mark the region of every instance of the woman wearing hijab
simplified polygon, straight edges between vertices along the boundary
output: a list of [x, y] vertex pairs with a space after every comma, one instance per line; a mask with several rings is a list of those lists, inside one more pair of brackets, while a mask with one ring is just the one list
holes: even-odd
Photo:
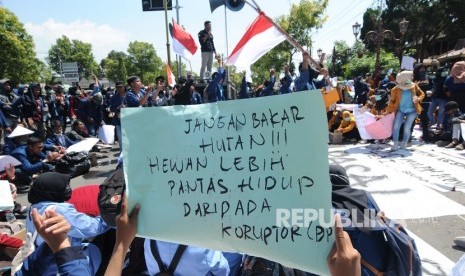
[[[70, 184], [70, 176], [54, 172], [42, 173], [35, 181], [28, 195], [28, 201], [32, 204], [30, 210], [37, 209], [38, 213], [42, 215], [47, 210], [54, 209], [57, 214], [64, 216], [71, 226], [68, 236], [72, 246], [83, 246], [84, 253], [89, 257], [90, 265], [93, 271], [97, 271], [101, 258], [100, 253], [94, 245], [82, 243], [82, 239], [94, 237], [107, 231], [109, 228], [101, 217], [91, 217], [83, 213], [78, 212], [72, 204], [65, 202], [71, 198], [72, 192]], [[57, 266], [53, 261], [53, 255], [50, 250], [50, 259], [34, 261], [34, 254], [29, 257], [29, 262], [25, 269], [37, 272], [41, 271], [41, 275], [57, 275]], [[31, 215], [29, 213], [26, 220], [26, 226], [27, 232], [33, 235], [36, 231]], [[34, 243], [36, 247], [43, 248], [39, 246], [45, 241], [38, 235]], [[42, 256], [45, 254], [39, 251], [38, 254]]]
[[357, 128], [356, 127], [355, 117], [348, 111], [347, 110], [342, 112], [342, 119], [338, 129], [335, 130], [335, 132], [338, 131], [342, 132], [343, 138], [353, 140], [355, 141], [360, 140], [360, 136]]
[[[421, 112], [422, 108], [420, 104], [426, 94], [412, 81], [413, 73], [412, 71], [404, 71], [397, 74], [396, 79], [397, 84], [391, 91], [391, 97], [387, 109], [388, 113], [395, 112], [395, 117], [393, 129], [393, 144], [391, 150], [406, 149], [411, 133], [411, 128], [414, 121]], [[399, 143], [399, 134], [402, 123], [404, 123], [403, 131], [403, 141]]]
[[459, 61], [454, 64], [450, 72], [450, 76], [445, 81], [444, 85], [447, 89], [447, 95], [449, 96], [449, 100], [457, 102], [460, 110], [465, 110], [465, 61]]

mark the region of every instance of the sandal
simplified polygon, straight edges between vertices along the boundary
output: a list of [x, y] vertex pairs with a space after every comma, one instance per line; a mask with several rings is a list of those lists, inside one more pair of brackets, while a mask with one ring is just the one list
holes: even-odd
[[459, 142], [457, 141], [452, 141], [452, 142], [445, 146], [445, 148], [455, 148], [458, 144], [459, 146]]

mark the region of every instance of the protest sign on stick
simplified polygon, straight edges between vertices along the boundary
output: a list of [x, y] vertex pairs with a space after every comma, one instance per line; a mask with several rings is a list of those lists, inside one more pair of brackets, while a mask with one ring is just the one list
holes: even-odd
[[287, 266], [324, 275], [329, 273], [326, 263], [326, 258], [333, 244], [334, 236], [331, 209], [331, 185], [329, 180], [326, 117], [323, 99], [319, 90], [294, 93], [288, 95], [187, 106], [178, 106], [158, 108], [126, 108], [122, 110], [123, 156], [129, 206], [140, 203], [138, 234], [144, 237], [231, 252], [241, 252], [275, 261]]

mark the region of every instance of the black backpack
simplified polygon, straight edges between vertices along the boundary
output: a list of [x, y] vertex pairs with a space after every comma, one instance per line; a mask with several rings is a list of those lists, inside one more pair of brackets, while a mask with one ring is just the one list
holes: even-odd
[[113, 227], [116, 227], [115, 221], [115, 217], [119, 214], [121, 209], [122, 197], [125, 191], [125, 184], [124, 173], [122, 168], [116, 170], [100, 185], [99, 189], [98, 200], [98, 204], [101, 216], [107, 224]]
[[75, 177], [86, 173], [90, 170], [91, 164], [89, 153], [84, 151], [79, 152], [75, 152], [67, 153], [60, 159], [56, 161], [55, 171], [64, 174], [68, 174], [72, 176], [70, 177]]
[[164, 266], [162, 261], [157, 247], [156, 240], [150, 240], [150, 245], [152, 253], [158, 265], [160, 272], [155, 275], [160, 276], [173, 276], [181, 257], [187, 247], [188, 246], [184, 245], [179, 244], [177, 249], [169, 266], [168, 267]]

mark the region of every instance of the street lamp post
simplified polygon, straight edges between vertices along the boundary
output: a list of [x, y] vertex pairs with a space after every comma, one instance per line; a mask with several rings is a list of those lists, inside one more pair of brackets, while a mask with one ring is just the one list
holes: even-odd
[[[369, 31], [366, 35], [364, 41], [375, 43], [376, 56], [374, 77], [375, 77], [374, 81], [376, 86], [377, 86], [380, 80], [380, 53], [382, 44], [385, 39], [395, 41], [399, 46], [401, 50], [403, 48], [401, 42], [407, 30], [409, 21], [403, 19], [399, 24], [401, 34], [401, 38], [397, 39], [392, 31], [383, 29], [382, 24], [383, 24], [380, 18], [377, 25], [377, 31]], [[402, 51], [400, 51], [400, 55], [402, 56]], [[401, 56], [400, 59], [401, 62]]]

